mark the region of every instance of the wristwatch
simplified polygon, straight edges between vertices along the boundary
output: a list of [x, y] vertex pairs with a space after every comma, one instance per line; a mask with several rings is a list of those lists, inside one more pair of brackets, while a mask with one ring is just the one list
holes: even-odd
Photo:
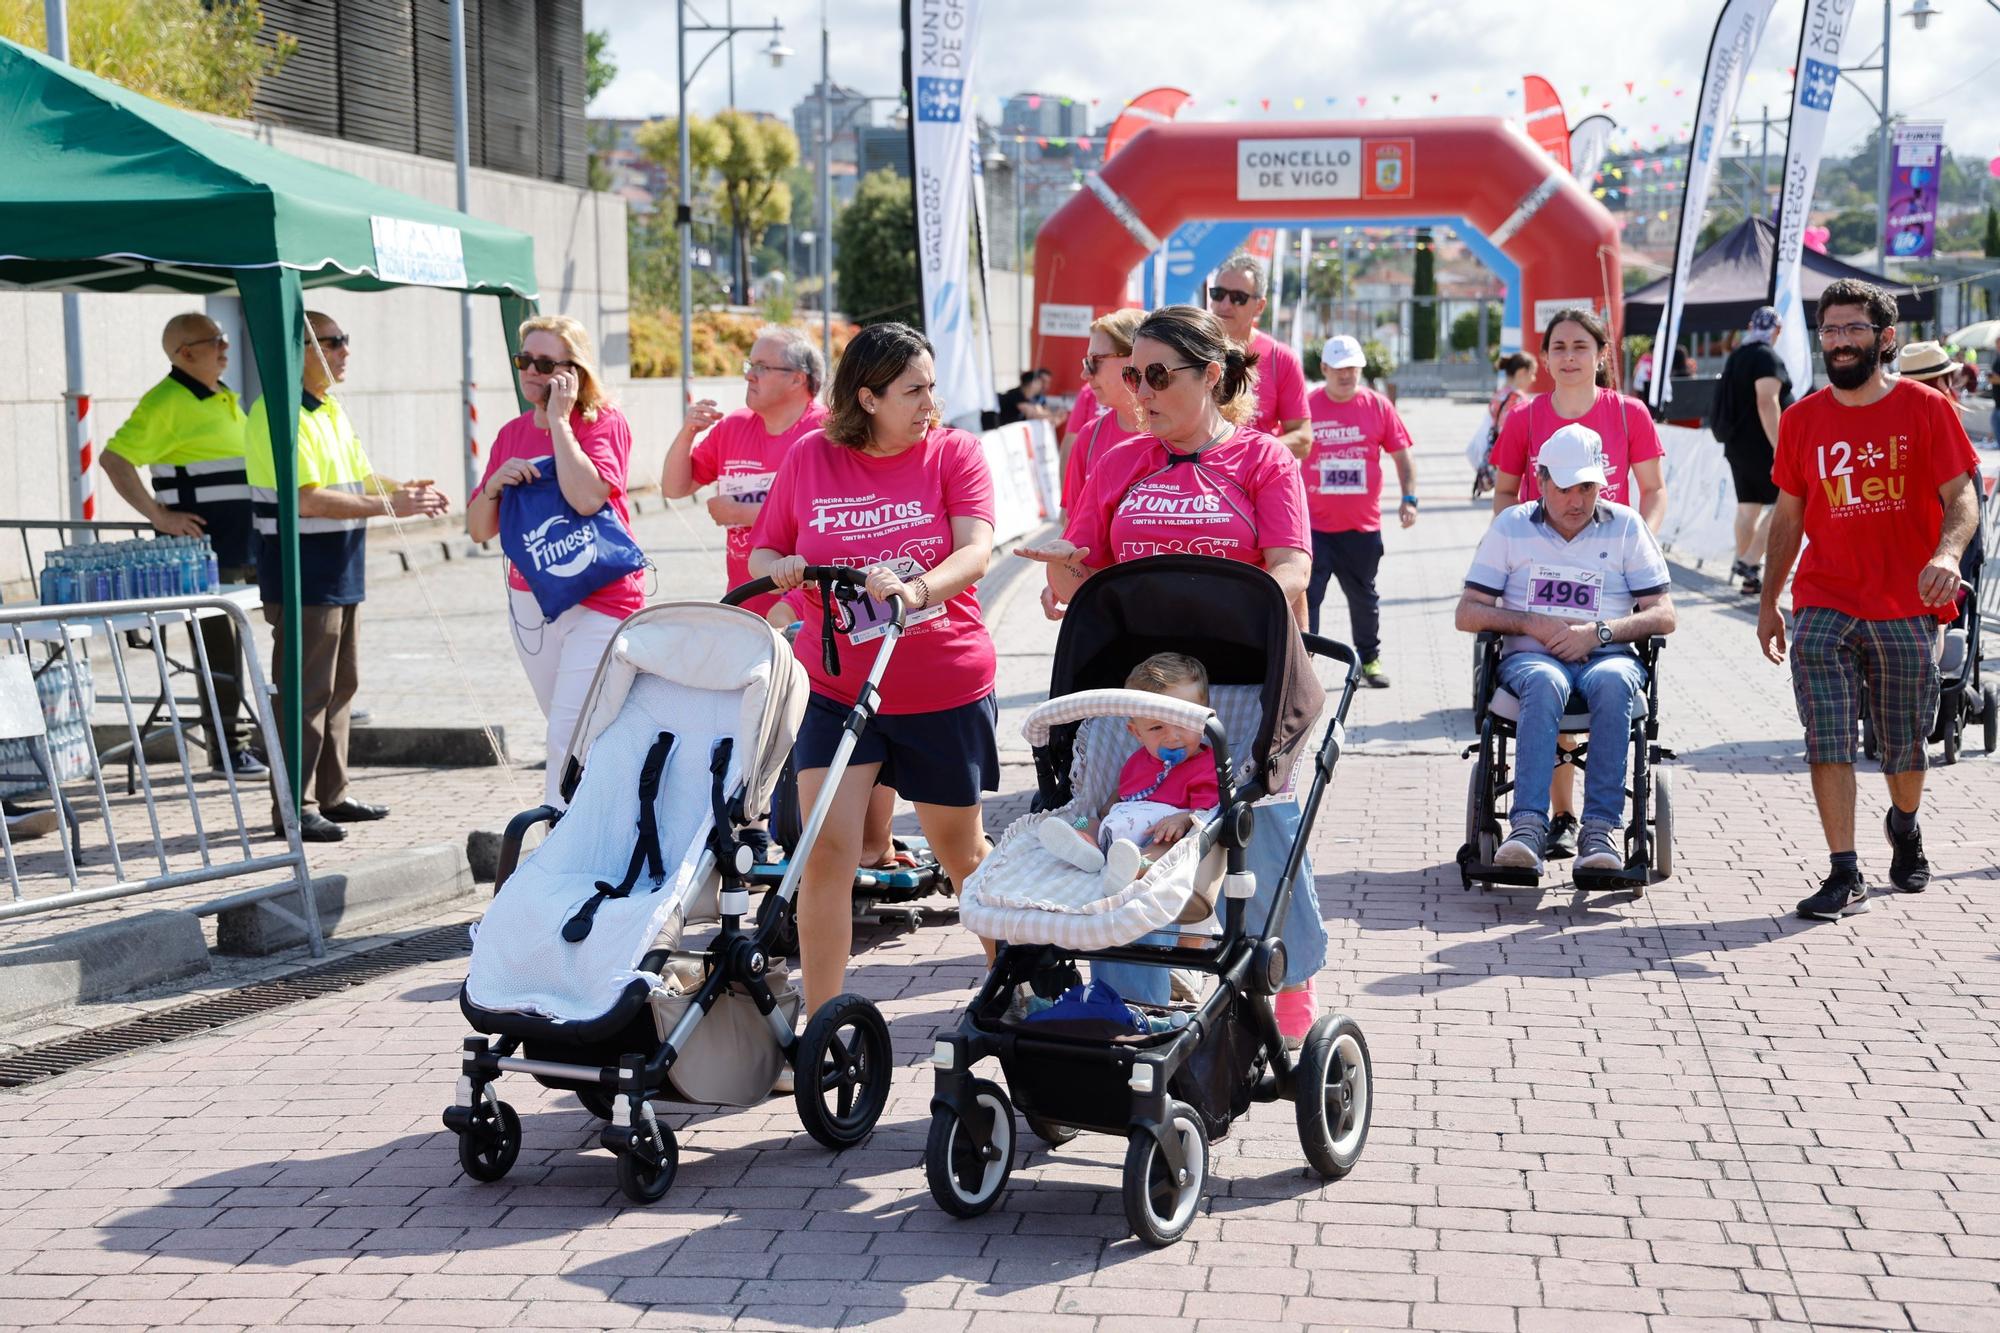
[[1611, 628], [1603, 620], [1595, 621], [1596, 634], [1600, 645], [1607, 646], [1613, 642], [1613, 634]]

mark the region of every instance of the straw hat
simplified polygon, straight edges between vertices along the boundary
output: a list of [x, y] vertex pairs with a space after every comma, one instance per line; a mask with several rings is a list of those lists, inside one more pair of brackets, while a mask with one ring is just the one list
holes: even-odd
[[1901, 375], [1906, 378], [1927, 379], [1951, 372], [1957, 367], [1940, 344], [1934, 341], [1909, 343], [1901, 348], [1898, 368]]

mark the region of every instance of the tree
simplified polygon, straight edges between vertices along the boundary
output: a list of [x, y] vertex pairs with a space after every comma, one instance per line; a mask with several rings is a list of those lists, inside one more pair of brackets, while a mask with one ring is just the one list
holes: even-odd
[[[1479, 350], [1480, 317], [1478, 309], [1462, 311], [1452, 323], [1449, 338], [1451, 349], [1458, 352], [1470, 352]], [[1489, 322], [1489, 335], [1493, 328]]]
[[1881, 241], [1877, 234], [1878, 214], [1873, 207], [1847, 209], [1837, 214], [1828, 221], [1829, 234], [1826, 248], [1829, 253], [1837, 255], [1849, 255], [1876, 248]]
[[[276, 73], [297, 49], [297, 41], [283, 32], [265, 32], [264, 16], [257, 0], [218, 5], [209, 0], [71, 0], [68, 9], [70, 54], [73, 65], [148, 97], [186, 109], [240, 118], [249, 117], [260, 81]], [[36, 50], [47, 49], [43, 0], [0, 0], [0, 35]]]
[[1427, 228], [1419, 228], [1416, 234], [1416, 247], [1414, 264], [1411, 356], [1414, 361], [1437, 360], [1439, 315], [1436, 300], [1435, 250], [1431, 231]]
[[922, 318], [911, 184], [891, 169], [883, 168], [862, 179], [854, 197], [834, 225], [840, 300], [850, 322], [865, 325], [894, 319], [920, 326]]
[[[735, 241], [735, 292], [740, 301], [748, 296], [750, 277], [750, 255], [768, 227], [789, 221], [793, 201], [784, 174], [799, 162], [798, 141], [788, 125], [727, 108], [712, 118], [689, 118], [691, 193], [697, 189], [720, 191]], [[639, 129], [636, 138], [641, 153], [664, 169], [678, 191], [678, 120], [666, 117]]]
[[2000, 211], [1990, 204], [1986, 213], [1985, 227], [1982, 242], [1982, 251], [1985, 256], [1991, 258], [2000, 257]]
[[618, 73], [618, 66], [608, 53], [612, 36], [607, 29], [586, 31], [586, 102], [594, 100], [614, 81]]

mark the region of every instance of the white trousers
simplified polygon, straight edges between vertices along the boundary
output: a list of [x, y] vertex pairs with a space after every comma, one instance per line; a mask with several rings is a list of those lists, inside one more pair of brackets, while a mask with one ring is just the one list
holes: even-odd
[[601, 659], [619, 627], [620, 620], [580, 604], [544, 626], [542, 612], [531, 593], [509, 587], [512, 637], [519, 657], [546, 720], [547, 761], [544, 800], [559, 809], [566, 806], [559, 793], [564, 760], [587, 693]]

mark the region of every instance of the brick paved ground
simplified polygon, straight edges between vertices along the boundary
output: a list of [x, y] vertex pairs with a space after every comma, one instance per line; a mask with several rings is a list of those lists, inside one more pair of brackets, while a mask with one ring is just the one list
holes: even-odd
[[[1992, 1329], [2000, 1290], [2000, 1163], [1993, 1148], [2000, 1065], [1990, 1002], [2000, 983], [1993, 942], [1998, 774], [1984, 755], [1934, 774], [1926, 823], [1940, 878], [1927, 895], [1876, 897], [1874, 912], [1840, 924], [1808, 925], [1788, 915], [1822, 863], [1784, 677], [1755, 657], [1740, 599], [1697, 574], [1682, 578], [1683, 627], [1665, 661], [1667, 732], [1680, 751], [1678, 876], [1638, 901], [1545, 891], [1466, 894], [1446, 868], [1461, 836], [1469, 648], [1449, 627], [1449, 603], [1481, 520], [1458, 501], [1463, 410], [1418, 403], [1410, 413], [1434, 499], [1414, 533], [1391, 533], [1384, 573], [1392, 689], [1364, 696], [1314, 844], [1332, 953], [1320, 983], [1325, 1001], [1360, 1017], [1375, 1053], [1375, 1129], [1359, 1169], [1330, 1186], [1304, 1173], [1286, 1107], [1258, 1106], [1215, 1151], [1210, 1200], [1183, 1245], [1155, 1254], [1126, 1237], [1116, 1187], [1122, 1145], [1100, 1138], [1024, 1155], [1003, 1205], [974, 1223], [948, 1220], [927, 1199], [920, 1162], [931, 1080], [921, 1062], [978, 977], [977, 950], [955, 927], [869, 934], [852, 983], [884, 1004], [904, 1067], [879, 1130], [862, 1148], [829, 1157], [802, 1134], [789, 1107], [679, 1117], [682, 1172], [661, 1205], [624, 1206], [590, 1120], [568, 1097], [509, 1081], [527, 1145], [509, 1181], [485, 1187], [462, 1179], [436, 1113], [450, 1099], [462, 1023], [451, 1000], [463, 966], [436, 965], [8, 1095], [0, 1119], [0, 1326], [470, 1327], [1071, 1329], [1406, 1328], [1455, 1330], [1852, 1328]], [[1031, 599], [1014, 597], [1000, 616], [1009, 712], [1030, 702], [1049, 636]], [[1881, 883], [1887, 851], [1865, 836], [1864, 867]], [[1862, 827], [1880, 817], [1881, 787], [1866, 780]], [[1010, 765], [1009, 808], [1019, 808], [1022, 769]]]

